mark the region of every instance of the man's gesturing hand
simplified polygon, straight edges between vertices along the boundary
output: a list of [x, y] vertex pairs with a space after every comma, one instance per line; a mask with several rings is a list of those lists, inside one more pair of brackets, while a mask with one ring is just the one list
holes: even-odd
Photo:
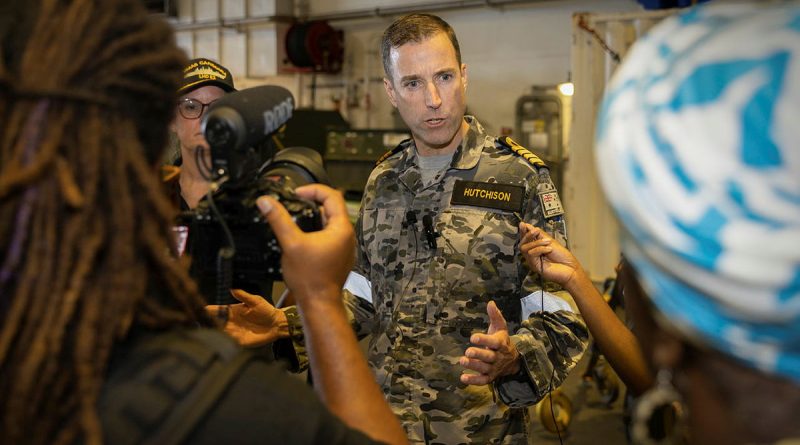
[[269, 344], [281, 338], [289, 336], [288, 322], [284, 312], [276, 308], [260, 296], [251, 294], [239, 289], [232, 289], [231, 294], [242, 303], [224, 306], [209, 305], [205, 308], [211, 316], [219, 318], [219, 312], [227, 310], [228, 312], [223, 329], [244, 347], [255, 347]]
[[477, 374], [464, 372], [461, 376], [461, 383], [475, 385], [487, 385], [499, 377], [517, 373], [520, 368], [520, 355], [510, 340], [507, 324], [502, 314], [494, 302], [490, 301], [486, 309], [491, 323], [486, 334], [475, 333], [471, 336], [470, 341], [474, 346], [470, 347], [465, 351], [465, 355], [460, 358], [459, 363], [467, 369], [478, 372]]

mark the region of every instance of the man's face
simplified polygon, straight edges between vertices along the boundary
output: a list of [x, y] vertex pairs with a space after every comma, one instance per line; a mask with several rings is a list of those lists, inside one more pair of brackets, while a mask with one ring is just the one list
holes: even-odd
[[428, 39], [418, 43], [410, 43], [392, 49], [390, 53], [391, 79], [384, 79], [384, 85], [392, 105], [396, 107], [412, 132], [419, 154], [423, 156], [449, 153], [456, 149], [468, 125], [463, 119], [466, 107], [465, 94], [467, 81], [465, 64], [459, 66], [454, 48], [445, 33], [438, 33]]
[[[173, 122], [171, 128], [176, 134], [180, 142], [181, 150], [184, 155], [184, 161], [186, 161], [186, 153], [192, 153], [199, 146], [207, 149], [208, 145], [201, 131], [200, 125], [202, 114], [199, 117], [192, 119], [184, 117], [176, 108], [176, 114]], [[196, 89], [186, 94], [179, 99], [179, 105], [189, 99], [193, 99], [196, 104], [210, 104], [225, 95], [225, 91], [221, 88], [213, 85], [208, 85]], [[207, 108], [201, 105], [203, 114], [207, 112]], [[195, 159], [192, 155], [189, 159]]]

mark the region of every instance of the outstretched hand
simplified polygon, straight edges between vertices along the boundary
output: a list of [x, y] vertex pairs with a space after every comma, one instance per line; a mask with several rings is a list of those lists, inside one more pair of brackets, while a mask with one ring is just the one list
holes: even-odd
[[570, 281], [574, 279], [583, 272], [581, 265], [571, 252], [541, 229], [521, 221], [519, 228], [520, 232], [520, 251], [530, 269], [541, 274], [546, 279], [567, 287]]
[[493, 382], [496, 378], [517, 373], [520, 368], [520, 354], [511, 342], [506, 321], [493, 300], [487, 306], [487, 313], [490, 320], [490, 324], [486, 334], [475, 333], [471, 336], [470, 341], [474, 346], [467, 348], [465, 355], [460, 358], [459, 363], [467, 369], [478, 373], [462, 373], [460, 382], [470, 385], [485, 385]]
[[[284, 312], [276, 308], [262, 297], [248, 293], [239, 289], [232, 289], [231, 294], [242, 303], [229, 305], [209, 305], [205, 308], [211, 316], [220, 319], [226, 319], [223, 326], [224, 331], [232, 337], [241, 345], [245, 347], [256, 347], [269, 344], [281, 338], [288, 336], [288, 323]], [[219, 316], [226, 313], [228, 316]]]

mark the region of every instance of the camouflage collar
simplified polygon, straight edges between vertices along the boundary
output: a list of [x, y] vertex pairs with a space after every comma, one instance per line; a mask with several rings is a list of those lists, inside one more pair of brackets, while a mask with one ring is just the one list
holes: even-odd
[[[452, 161], [450, 168], [465, 170], [470, 169], [476, 166], [483, 150], [486, 137], [485, 130], [475, 117], [467, 115], [463, 116], [469, 125], [469, 127], [461, 143], [457, 148]], [[410, 150], [406, 150], [401, 160], [402, 169], [406, 169], [412, 166], [419, 166], [417, 150], [412, 137], [408, 142], [405, 148], [411, 148]]]
[[467, 170], [475, 167], [478, 162], [485, 145], [486, 135], [484, 128], [477, 120], [474, 116], [465, 115], [464, 119], [469, 123], [469, 127], [461, 143], [457, 149], [452, 163], [451, 168], [463, 170]]
[[[463, 117], [470, 125], [461, 143], [458, 147], [448, 168], [453, 169], [466, 170], [474, 168], [477, 164], [483, 151], [487, 144], [493, 145], [493, 139], [489, 138], [478, 121], [472, 115]], [[413, 138], [405, 141], [389, 154], [389, 158], [393, 157], [393, 153], [402, 152], [398, 160], [390, 167], [398, 173], [398, 179], [407, 187], [412, 190], [422, 189], [419, 158]]]

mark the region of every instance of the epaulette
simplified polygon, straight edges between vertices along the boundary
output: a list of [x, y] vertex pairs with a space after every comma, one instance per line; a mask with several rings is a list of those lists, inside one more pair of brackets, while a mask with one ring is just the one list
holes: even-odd
[[396, 147], [389, 151], [385, 153], [377, 160], [375, 165], [378, 165], [388, 158], [406, 148], [406, 142], [411, 139], [405, 139], [399, 143]]
[[520, 145], [507, 136], [497, 137], [497, 142], [519, 155], [536, 168], [547, 167], [546, 163], [543, 161], [536, 155]]

